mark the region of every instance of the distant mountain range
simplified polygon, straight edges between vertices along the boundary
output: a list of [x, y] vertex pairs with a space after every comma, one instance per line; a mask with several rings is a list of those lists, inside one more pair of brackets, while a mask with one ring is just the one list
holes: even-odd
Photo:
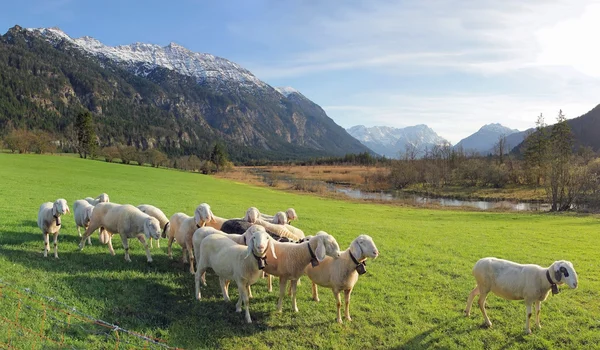
[[[474, 152], [482, 155], [486, 155], [494, 152], [493, 148], [499, 141], [501, 137], [506, 138], [506, 143], [505, 152], [508, 153], [513, 148], [523, 141], [525, 134], [516, 129], [511, 129], [498, 123], [491, 123], [483, 126], [476, 132], [458, 142], [454, 147], [456, 149], [462, 148], [462, 150], [468, 153]], [[512, 135], [516, 135], [510, 138], [508, 137]]]
[[175, 43], [164, 46], [142, 43], [111, 47], [91, 37], [72, 38], [58, 28], [26, 29], [16, 26], [0, 37], [0, 133], [5, 132], [8, 127], [42, 129], [64, 137], [72, 132], [74, 117], [84, 110], [91, 110], [101, 146], [132, 145], [142, 149], [157, 148], [171, 155], [207, 155], [215, 142], [222, 140], [233, 160], [241, 161], [255, 159], [290, 160], [366, 152], [370, 151], [325, 114], [322, 108], [292, 88], [273, 88], [236, 63], [208, 54], [193, 52]]
[[382, 126], [368, 127], [362, 125], [358, 125], [350, 128], [346, 129], [348, 133], [375, 152], [389, 158], [401, 158], [409, 149], [416, 151], [416, 155], [420, 158], [425, 154], [425, 150], [433, 147], [439, 145], [449, 144], [449, 142], [435, 133], [432, 129], [425, 125], [419, 125], [402, 128], [398, 128]]

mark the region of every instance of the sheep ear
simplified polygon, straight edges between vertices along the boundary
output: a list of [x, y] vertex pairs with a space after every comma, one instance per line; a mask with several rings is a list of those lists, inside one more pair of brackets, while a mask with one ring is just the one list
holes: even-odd
[[196, 209], [194, 213], [194, 217], [196, 225], [200, 225], [198, 224], [202, 221], [200, 215], [200, 209], [199, 207], [197, 208]]
[[253, 255], [254, 245], [254, 237], [252, 237], [247, 243], [247, 253], [244, 259], [248, 258], [252, 253]]
[[272, 254], [274, 259], [278, 259], [277, 258], [275, 251], [274, 244], [274, 240], [273, 238], [269, 238], [269, 242]]
[[57, 216], [58, 211], [57, 208], [57, 204], [56, 202], [53, 204], [52, 211], [53, 216]]
[[326, 251], [324, 243], [323, 244], [322, 240], [319, 240], [318, 243], [315, 253], [317, 260], [320, 262], [324, 260], [326, 255]]
[[71, 214], [70, 213], [70, 210], [68, 206], [66, 208], [67, 213]]
[[554, 275], [556, 281], [559, 282], [561, 279], [561, 274], [560, 270], [561, 268], [561, 264], [555, 264], [554, 267]]
[[144, 225], [144, 233], [146, 237], [146, 238], [150, 238], [150, 218], [149, 218], [145, 220]]
[[360, 248], [358, 240], [354, 240], [351, 244], [350, 249], [350, 251], [355, 258], [359, 260], [361, 259], [362, 255], [362, 249]]

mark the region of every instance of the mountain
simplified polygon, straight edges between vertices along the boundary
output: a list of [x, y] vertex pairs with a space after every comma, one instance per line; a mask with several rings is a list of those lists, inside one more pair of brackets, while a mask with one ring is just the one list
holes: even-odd
[[85, 109], [92, 112], [101, 146], [125, 144], [145, 149], [157, 147], [170, 155], [195, 154], [204, 159], [215, 141], [224, 141], [232, 160], [268, 159], [279, 160], [361, 153], [370, 151], [338, 125], [316, 104], [294, 89], [288, 88], [274, 89], [237, 64], [216, 56], [194, 52], [174, 43], [164, 46], [140, 43], [110, 47], [89, 36], [73, 39], [57, 28], [27, 29], [16, 26], [0, 37], [0, 133], [12, 127], [40, 128], [62, 136], [61, 142], [68, 146], [75, 116]]
[[377, 126], [368, 128], [362, 125], [358, 125], [347, 129], [348, 133], [375, 152], [381, 155], [384, 155], [389, 158], [400, 158], [407, 150], [407, 146], [416, 148], [417, 157], [422, 157], [428, 147], [430, 150], [433, 146], [440, 145], [449, 144], [449, 142], [435, 133], [432, 129], [425, 125], [419, 125], [402, 128], [397, 128], [382, 126]]
[[[508, 137], [513, 134], [519, 133], [519, 130], [509, 128], [497, 123], [484, 125], [477, 132], [458, 142], [454, 147], [456, 149], [462, 148], [466, 152], [476, 152], [482, 155], [486, 155], [492, 153], [494, 145], [498, 142], [500, 137], [504, 136], [507, 137], [507, 145], [508, 143]], [[517, 145], [517, 142], [513, 147]], [[513, 142], [511, 137], [511, 142]]]

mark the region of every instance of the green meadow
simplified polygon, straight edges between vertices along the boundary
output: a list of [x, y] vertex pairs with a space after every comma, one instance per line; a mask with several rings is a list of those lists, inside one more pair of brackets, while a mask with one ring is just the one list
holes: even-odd
[[[597, 216], [568, 214], [485, 212], [419, 209], [390, 205], [342, 201], [277, 191], [192, 173], [100, 162], [62, 156], [18, 155], [0, 153], [0, 280], [11, 288], [34, 291], [34, 300], [47, 296], [82, 313], [134, 332], [165, 340], [170, 346], [184, 348], [300, 349], [309, 348], [336, 349], [503, 349], [600, 348], [600, 317], [599, 224]], [[107, 192], [114, 203], [153, 204], [170, 216], [177, 211], [191, 215], [198, 204], [208, 202], [217, 216], [241, 217], [249, 206], [256, 206], [263, 212], [272, 213], [294, 206], [300, 218], [295, 224], [308, 235], [323, 230], [335, 236], [342, 250], [358, 235], [364, 233], [372, 236], [380, 252], [380, 258], [367, 262], [367, 274], [361, 276], [352, 294], [351, 310], [352, 322], [336, 323], [335, 301], [330, 290], [320, 288], [320, 303], [312, 302], [310, 282], [305, 276], [298, 288], [298, 313], [291, 312], [291, 300], [286, 296], [282, 313], [276, 312], [277, 292], [267, 293], [264, 278], [253, 285], [254, 298], [250, 300], [250, 311], [254, 324], [245, 324], [242, 314], [234, 312], [238, 294], [234, 283], [230, 287], [231, 303], [222, 301], [217, 277], [209, 273], [201, 302], [193, 298], [194, 280], [181, 261], [181, 249], [174, 243], [174, 260], [168, 260], [165, 240], [152, 249], [153, 264], [147, 264], [142, 245], [136, 240], [130, 240], [131, 263], [125, 262], [119, 236], [113, 238], [116, 255], [110, 256], [107, 246], [99, 244], [97, 232], [92, 237], [92, 245], [78, 252], [79, 239], [72, 214], [64, 217], [59, 239], [59, 259], [43, 258], [42, 235], [36, 224], [38, 208], [44, 202], [64, 197], [71, 207], [74, 200], [95, 195]], [[483, 318], [475, 303], [470, 319], [463, 316], [467, 296], [475, 284], [471, 271], [476, 260], [489, 256], [547, 266], [557, 259], [572, 261], [579, 275], [579, 289], [573, 290], [562, 284], [560, 294], [549, 297], [542, 305], [542, 330], [532, 327], [533, 335], [524, 335], [525, 307], [522, 301], [507, 301], [490, 294], [487, 305], [493, 328], [482, 328]], [[34, 307], [23, 307], [0, 287], [0, 345], [16, 348], [128, 348], [137, 346], [135, 342], [119, 344], [97, 328], [56, 316], [40, 318]], [[45, 341], [29, 335], [24, 327], [40, 332], [54, 341]]]

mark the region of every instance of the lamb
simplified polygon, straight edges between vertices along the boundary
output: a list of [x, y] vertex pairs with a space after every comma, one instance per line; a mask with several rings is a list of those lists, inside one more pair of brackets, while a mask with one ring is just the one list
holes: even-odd
[[44, 257], [46, 257], [49, 250], [49, 234], [53, 234], [54, 240], [54, 257], [58, 260], [57, 245], [57, 240], [61, 224], [61, 215], [71, 212], [70, 211], [66, 200], [61, 198], [56, 200], [54, 203], [50, 202], [46, 202], [41, 205], [39, 209], [37, 223], [43, 234], [44, 244]]
[[[155, 217], [159, 221], [162, 228], [162, 233], [160, 237], [165, 238], [168, 231], [169, 221], [165, 214], [158, 208], [154, 206], [150, 205], [143, 204], [136, 207], [146, 214]], [[154, 239], [150, 238], [150, 248], [153, 248], [153, 240]], [[160, 248], [160, 240], [157, 240], [157, 247]]]
[[[74, 217], [78, 232], [80, 238], [82, 236], [80, 231], [80, 227], [84, 227], [84, 230], [88, 226], [93, 212], [94, 206], [89, 203], [88, 201], [84, 200], [77, 200], [73, 203], [74, 213]], [[87, 243], [91, 246], [91, 237], [88, 237]]]
[[106, 193], [102, 193], [94, 199], [95, 198], [90, 197], [86, 197], [85, 200], [90, 204], [95, 206], [95, 205], [99, 203], [110, 202], [108, 195]]
[[[299, 219], [294, 208], [288, 208], [285, 213], [287, 218], [285, 223], [289, 225], [291, 221]], [[262, 214], [261, 212], [260, 216], [261, 214], [262, 219], [272, 222], [275, 216], [273, 216], [266, 214]]]
[[536, 325], [541, 329], [540, 320], [541, 302], [546, 300], [550, 290], [556, 295], [559, 291], [557, 285], [565, 283], [571, 288], [575, 289], [578, 285], [578, 278], [572, 263], [564, 260], [556, 261], [547, 268], [532, 264], [520, 264], [506, 260], [490, 257], [480, 259], [473, 268], [473, 274], [477, 282], [476, 286], [469, 294], [465, 311], [465, 316], [469, 316], [473, 300], [476, 295], [480, 294], [478, 302], [481, 311], [484, 317], [485, 323], [488, 327], [492, 326], [485, 309], [486, 297], [490, 291], [506, 300], [525, 300], [526, 312], [525, 332], [531, 335], [530, 322], [532, 311], [532, 303], [535, 303], [536, 311]]
[[298, 312], [296, 301], [296, 289], [298, 280], [304, 272], [305, 268], [310, 262], [312, 266], [317, 266], [328, 256], [335, 258], [339, 257], [340, 253], [338, 244], [334, 237], [323, 231], [322, 230], [308, 240], [302, 243], [286, 243], [274, 242], [274, 251], [279, 259], [271, 263], [273, 257], [267, 253], [267, 259], [269, 263], [264, 270], [268, 275], [280, 276], [280, 291], [277, 309], [281, 313], [283, 299], [285, 292], [285, 287], [288, 280], [291, 280], [291, 289], [292, 307], [295, 312]]
[[[160, 237], [161, 227], [159, 221], [155, 218], [144, 213], [137, 208], [131, 205], [122, 205], [111, 203], [99, 203], [94, 208], [90, 222], [85, 232], [79, 245], [79, 249], [82, 250], [86, 239], [98, 228], [103, 227], [109, 232], [120, 234], [125, 252], [125, 261], [130, 262], [128, 239], [135, 237], [143, 244], [146, 254], [148, 263], [152, 262], [152, 258], [145, 238], [152, 238], [157, 239]], [[109, 248], [111, 255], [115, 254], [109, 239]]]
[[351, 293], [360, 275], [366, 273], [366, 259], [370, 257], [374, 259], [379, 256], [379, 252], [372, 238], [368, 235], [362, 234], [352, 241], [350, 248], [340, 253], [339, 259], [334, 259], [327, 257], [317, 266], [312, 267], [308, 266], [304, 269], [304, 273], [311, 279], [312, 285], [313, 299], [318, 302], [318, 285], [332, 289], [335, 298], [337, 302], [337, 322], [342, 324], [340, 292], [343, 291], [345, 296], [345, 316], [348, 321], [352, 321], [349, 311], [350, 299]]
[[[239, 293], [239, 299], [236, 305], [236, 312], [241, 312], [242, 302], [245, 307], [245, 319], [247, 323], [252, 323], [249, 311], [249, 287], [259, 279], [262, 269], [277, 259], [272, 238], [262, 229], [256, 229], [252, 235], [247, 247], [242, 246], [227, 237], [217, 234], [210, 235], [202, 240], [199, 249], [199, 257], [195, 277], [196, 299], [201, 300], [200, 283], [200, 278], [207, 268], [212, 268], [219, 277], [220, 284], [224, 300], [229, 302], [228, 287], [230, 280], [236, 281]], [[270, 249], [272, 258], [265, 257]], [[249, 259], [250, 255], [254, 257]]]
[[169, 258], [172, 259], [172, 246], [173, 240], [177, 241], [182, 248], [183, 252], [182, 258], [184, 263], [190, 262], [190, 273], [194, 274], [193, 235], [196, 229], [204, 226], [207, 221], [211, 220], [212, 214], [208, 205], [204, 203], [198, 206], [195, 210], [194, 217], [191, 217], [183, 213], [176, 213], [171, 217], [169, 227], [168, 254]]

